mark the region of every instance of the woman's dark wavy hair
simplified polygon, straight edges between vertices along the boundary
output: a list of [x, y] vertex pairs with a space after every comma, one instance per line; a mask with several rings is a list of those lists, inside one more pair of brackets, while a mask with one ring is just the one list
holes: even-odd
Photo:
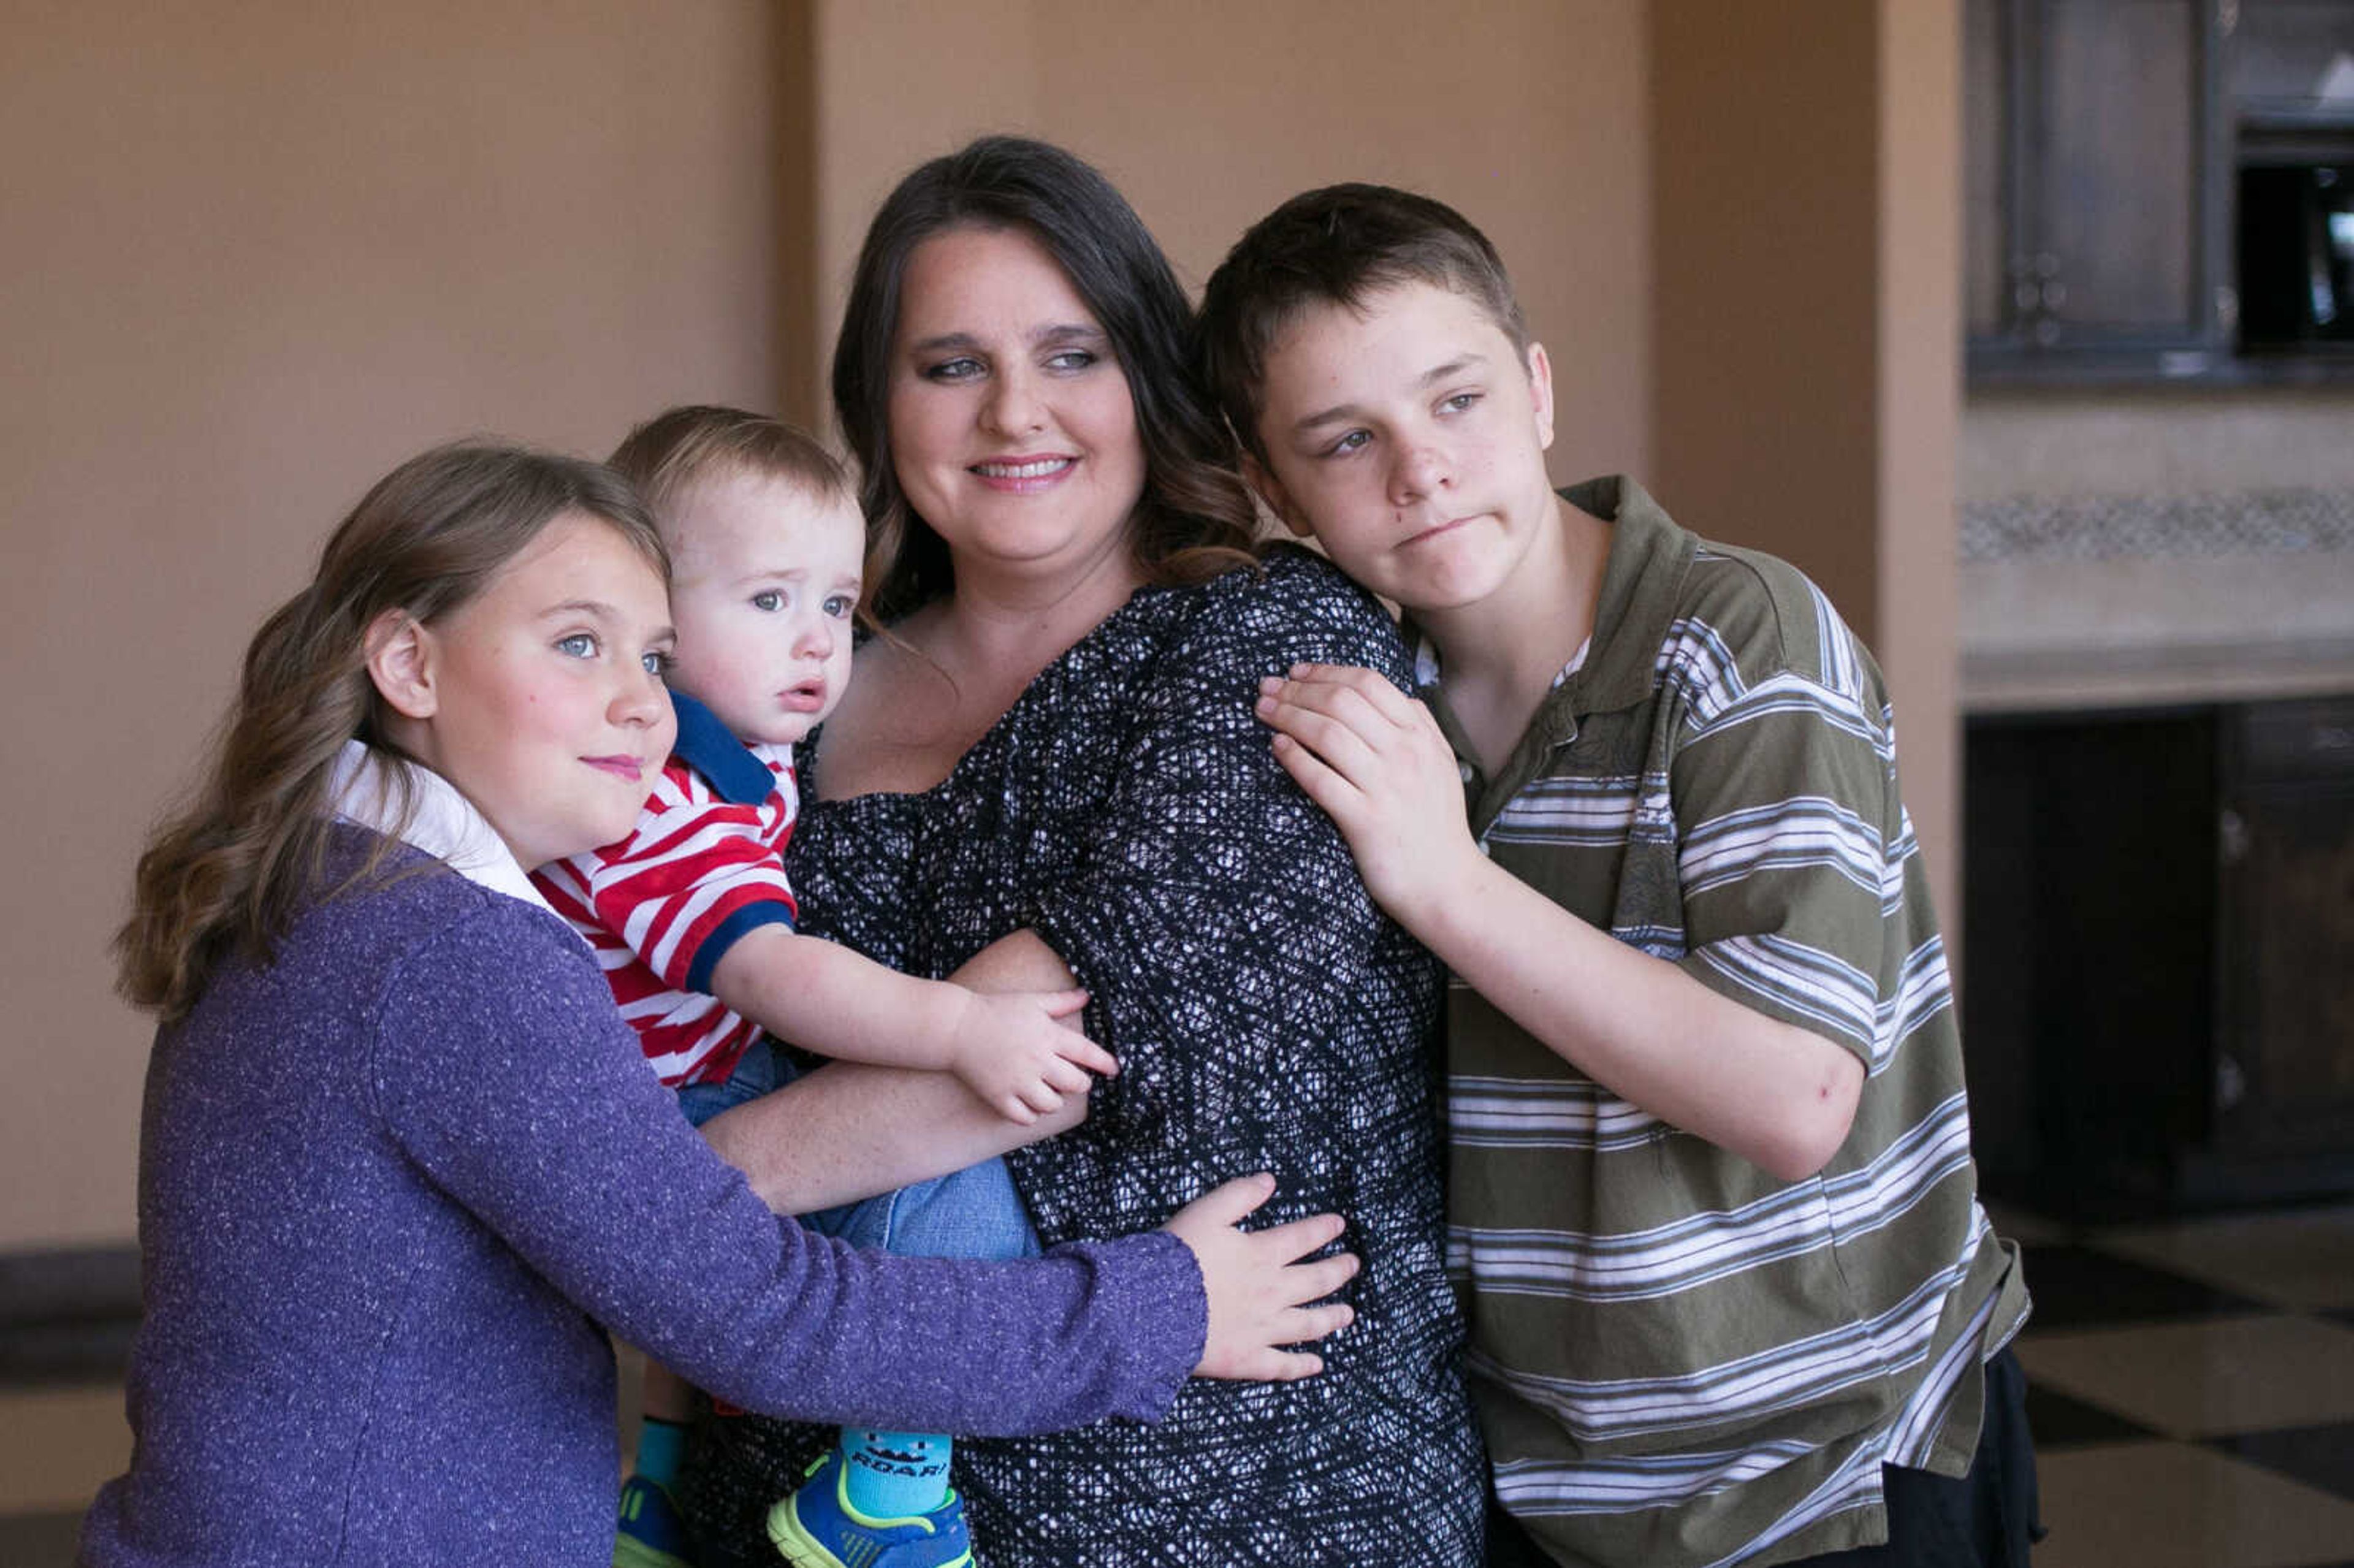
[[1133, 519], [1134, 556], [1150, 582], [1197, 582], [1257, 559], [1258, 530], [1255, 510], [1236, 471], [1233, 440], [1197, 377], [1192, 356], [1193, 311], [1164, 255], [1132, 208], [1099, 171], [1061, 148], [1030, 139], [988, 136], [915, 169], [886, 198], [870, 226], [858, 260], [832, 364], [832, 391], [838, 419], [862, 469], [861, 502], [868, 524], [868, 612], [885, 624], [952, 589], [947, 545], [911, 508], [896, 475], [889, 438], [888, 397], [904, 277], [910, 257], [926, 239], [954, 228], [1020, 229], [1037, 240], [1058, 263], [1107, 334], [1129, 386], [1146, 463], [1145, 488]]

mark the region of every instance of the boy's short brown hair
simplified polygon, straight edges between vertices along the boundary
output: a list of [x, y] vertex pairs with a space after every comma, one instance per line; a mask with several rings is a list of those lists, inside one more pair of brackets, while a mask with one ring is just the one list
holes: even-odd
[[748, 474], [789, 482], [822, 501], [856, 501], [856, 493], [844, 465], [807, 433], [770, 417], [722, 406], [693, 405], [673, 408], [634, 428], [607, 461], [639, 491], [660, 524], [670, 515], [678, 498], [687, 488], [717, 473]]
[[1247, 230], [1208, 279], [1198, 329], [1203, 375], [1246, 450], [1263, 462], [1267, 456], [1257, 429], [1267, 354], [1288, 320], [1304, 307], [1325, 302], [1358, 311], [1368, 294], [1409, 281], [1432, 284], [1469, 297], [1524, 355], [1530, 336], [1509, 275], [1492, 243], [1462, 215], [1439, 201], [1394, 187], [1353, 183], [1324, 186], [1290, 198]]

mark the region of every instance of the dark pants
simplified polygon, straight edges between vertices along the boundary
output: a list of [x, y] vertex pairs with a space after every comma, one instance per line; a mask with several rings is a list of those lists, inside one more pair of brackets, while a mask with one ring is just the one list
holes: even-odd
[[[2030, 1542], [2041, 1536], [2034, 1458], [2024, 1412], [2025, 1375], [2008, 1347], [1986, 1364], [1985, 1413], [1970, 1471], [1964, 1478], [1947, 1478], [1917, 1469], [1882, 1467], [1889, 1539], [1886, 1543], [1819, 1555], [1787, 1564], [1786, 1568], [2030, 1568]], [[1545, 1554], [1491, 1500], [1489, 1522], [1489, 1568], [1549, 1568]]]

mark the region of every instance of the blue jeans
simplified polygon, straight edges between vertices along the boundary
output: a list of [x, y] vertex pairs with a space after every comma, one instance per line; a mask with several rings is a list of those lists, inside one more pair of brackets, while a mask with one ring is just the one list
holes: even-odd
[[[907, 1255], [997, 1259], [1037, 1256], [1040, 1250], [1025, 1210], [1001, 1160], [993, 1159], [966, 1169], [874, 1197], [799, 1216], [803, 1226], [857, 1246]], [[799, 1069], [764, 1038], [754, 1044], [725, 1083], [691, 1085], [677, 1091], [680, 1109], [697, 1127], [726, 1110], [759, 1097], [801, 1075]]]

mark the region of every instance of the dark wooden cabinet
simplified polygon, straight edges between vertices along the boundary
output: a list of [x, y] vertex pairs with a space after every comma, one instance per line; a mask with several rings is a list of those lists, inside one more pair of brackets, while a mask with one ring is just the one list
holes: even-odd
[[2176, 1150], [2199, 1146], [2209, 1131], [2216, 961], [2213, 839], [2218, 810], [2213, 712], [2194, 709], [2155, 713], [2026, 715], [1971, 721], [1965, 735], [1965, 900], [1961, 1013], [1978, 1157], [1989, 1192], [2043, 1203], [2052, 1196], [2158, 1194], [2171, 1180]]
[[1974, 719], [1966, 741], [1964, 1029], [1978, 1155], [1989, 1192], [2112, 1213], [2354, 1191], [2354, 696], [2327, 700]]
[[1965, 0], [1965, 306], [1967, 363], [1973, 380], [2256, 378], [2282, 359], [2244, 356], [2236, 205], [2244, 169], [2354, 154], [2354, 100], [2324, 100], [2316, 91], [2338, 55], [2354, 48], [2354, 0]]
[[1965, 14], [1970, 238], [1966, 289], [1972, 354], [1979, 363], [2053, 351], [2137, 348], [2192, 354], [2222, 346], [2233, 323], [2218, 186], [2228, 177], [2227, 140], [2217, 128], [2227, 32], [2215, 0], [1970, 0]]
[[2354, 1150], [2354, 701], [2273, 703], [2231, 712], [2224, 732], [2218, 841], [2220, 868], [2219, 945], [2228, 959], [2218, 975], [2216, 1149], [2228, 1159]]

